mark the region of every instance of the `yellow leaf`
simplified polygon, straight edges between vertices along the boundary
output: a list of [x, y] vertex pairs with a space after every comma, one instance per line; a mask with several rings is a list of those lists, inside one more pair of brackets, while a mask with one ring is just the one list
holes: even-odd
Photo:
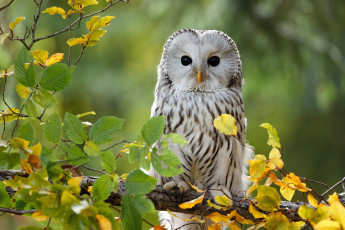
[[98, 214], [96, 214], [95, 217], [99, 225], [100, 229], [101, 230], [112, 230], [112, 224], [109, 219], [102, 215]]
[[196, 191], [200, 193], [204, 193], [205, 191], [202, 190], [197, 187], [198, 186], [192, 185], [189, 181], [189, 185]]
[[91, 193], [92, 193], [93, 186], [89, 186], [88, 188], [88, 192]]
[[275, 212], [277, 213], [270, 213], [267, 219], [265, 226], [266, 229], [271, 230], [284, 230], [288, 229], [288, 228], [290, 224], [288, 218], [285, 216], [280, 212]]
[[214, 204], [209, 200], [211, 199], [207, 200], [207, 203], [209, 207], [212, 207], [216, 209], [221, 210], [221, 209], [225, 211], [226, 209], [227, 208], [219, 205]]
[[28, 148], [29, 143], [30, 142], [21, 138], [14, 138], [11, 140], [11, 144], [12, 148], [17, 149]]
[[230, 218], [231, 218], [235, 217], [236, 221], [241, 224], [255, 224], [250, 220], [246, 219], [242, 216], [239, 214], [238, 214], [236, 210], [234, 210], [227, 216]]
[[230, 220], [231, 218], [231, 217], [223, 215], [217, 212], [213, 212], [215, 213], [211, 213], [210, 215], [206, 216], [207, 219], [211, 219], [214, 223], [226, 222]]
[[284, 182], [289, 185], [292, 189], [296, 189], [302, 192], [306, 192], [310, 191], [310, 189], [306, 187], [306, 184], [301, 182], [300, 178], [293, 173], [290, 172], [290, 173], [283, 178], [283, 182]]
[[72, 38], [68, 40], [67, 43], [70, 47], [71, 46], [78, 45], [78, 44], [85, 45], [88, 40], [84, 38]]
[[280, 148], [281, 148], [281, 144], [280, 144], [278, 135], [276, 129], [271, 125], [267, 123], [264, 123], [260, 125], [260, 126], [266, 129], [267, 129], [269, 137], [267, 144], [273, 147]]
[[84, 177], [74, 177], [70, 179], [67, 182], [67, 183], [72, 191], [73, 191], [74, 194], [79, 195], [80, 191], [80, 185], [83, 178]]
[[305, 225], [305, 222], [301, 221], [297, 221], [299, 222], [291, 222], [289, 226], [288, 230], [300, 230], [303, 225]]
[[65, 190], [64, 190], [61, 195], [60, 201], [61, 199], [61, 205], [69, 205], [69, 206], [74, 204], [79, 203], [79, 200], [69, 192]]
[[264, 228], [265, 222], [261, 222], [257, 224], [256, 224], [253, 226], [247, 229], [248, 230], [254, 230], [261, 229], [263, 226]]
[[91, 31], [103, 29], [102, 28], [105, 26], [109, 25], [111, 20], [115, 18], [116, 17], [111, 16], [107, 16], [100, 18], [98, 17], [100, 16], [93, 16], [86, 24], [87, 29]]
[[314, 225], [318, 223], [323, 220], [328, 219], [330, 216], [330, 207], [326, 205], [322, 206], [320, 205], [314, 212], [312, 218], [311, 217], [310, 222]]
[[113, 16], [106, 16], [99, 19], [99, 25], [101, 28], [106, 26], [110, 24], [110, 21], [116, 17]]
[[93, 111], [89, 111], [91, 112], [86, 112], [81, 114], [75, 115], [78, 117], [76, 118], [80, 118], [88, 115], [95, 115], [97, 114]]
[[310, 203], [313, 207], [317, 208], [318, 206], [318, 202], [317, 201], [311, 193], [308, 193], [307, 200], [308, 198], [309, 205]]
[[17, 17], [13, 23], [12, 21], [9, 25], [10, 30], [13, 31], [14, 27], [19, 23], [25, 19], [25, 17]]
[[241, 230], [241, 228], [237, 225], [235, 221], [232, 221], [230, 222], [223, 225], [229, 226], [227, 227], [231, 230]]
[[96, 25], [99, 21], [99, 16], [93, 16], [86, 24], [87, 29], [91, 31], [92, 30], [93, 30], [95, 23]]
[[333, 219], [338, 221], [343, 229], [345, 229], [345, 207], [339, 202], [333, 202], [330, 207], [330, 214], [332, 218]]
[[269, 160], [267, 166], [268, 164], [268, 167], [272, 170], [278, 170], [283, 168], [284, 164], [284, 163], [281, 159], [277, 158], [274, 158]]
[[208, 230], [221, 230], [221, 228], [218, 224], [214, 223], [213, 225], [208, 226]]
[[193, 207], [197, 204], [201, 203], [203, 201], [205, 194], [205, 192], [203, 195], [193, 200], [180, 204], [179, 207], [183, 209], [189, 209]]
[[11, 109], [4, 110], [0, 110], [0, 121], [2, 124], [4, 120], [5, 122], [5, 123], [15, 120], [17, 120], [19, 116], [19, 120], [20, 119], [25, 119], [22, 117], [20, 117], [18, 113], [19, 113], [19, 110], [15, 108], [11, 108]]
[[259, 212], [251, 203], [249, 207], [249, 211], [253, 216], [253, 217], [258, 219], [259, 218], [266, 218], [267, 216], [267, 215], [260, 212]]
[[65, 10], [59, 7], [54, 7], [56, 6], [48, 8], [46, 10], [41, 13], [49, 13], [50, 15], [59, 14], [60, 14], [63, 19], [66, 19], [66, 15], [67, 17]]
[[49, 54], [47, 51], [41, 50], [35, 50], [37, 51], [32, 51], [31, 53], [34, 59], [38, 62], [44, 65], [45, 65], [47, 59]]
[[309, 207], [305, 204], [305, 205], [300, 206], [298, 210], [298, 213], [300, 217], [306, 220], [308, 220], [312, 218], [314, 213], [314, 210], [313, 209]]
[[281, 158], [281, 154], [279, 150], [277, 148], [273, 147], [269, 154], [269, 159], [276, 158]]
[[271, 187], [263, 186], [265, 185], [261, 185], [257, 187], [258, 192], [256, 197], [256, 201], [258, 202], [257, 206], [261, 209], [265, 211], [271, 212], [277, 210], [279, 207], [281, 200], [280, 196], [275, 188]]
[[19, 83], [18, 85], [17, 83], [16, 90], [17, 94], [22, 98], [24, 98], [24, 99], [28, 97], [30, 93], [30, 90], [25, 86]]
[[291, 201], [292, 198], [295, 192], [295, 190], [291, 189], [290, 188], [281, 186], [280, 188], [280, 192], [281, 194], [286, 200]]
[[232, 116], [228, 114], [223, 114], [214, 119], [214, 127], [218, 129], [220, 132], [225, 134], [228, 135], [236, 136], [237, 134], [237, 128], [235, 123], [236, 121], [236, 119]]
[[34, 172], [32, 168], [25, 159], [23, 159], [20, 161], [22, 168], [27, 172], [25, 173], [32, 174], [30, 173]]
[[45, 215], [38, 211], [37, 211], [33, 213], [31, 217], [37, 221], [40, 221], [41, 222], [49, 219], [49, 217]]
[[331, 196], [330, 194], [328, 201], [331, 206], [334, 202], [340, 202], [340, 201], [336, 192], [334, 192]]
[[106, 32], [106, 30], [100, 29], [98, 30], [94, 30], [90, 32], [86, 35], [83, 35], [85, 39], [87, 39], [86, 47], [87, 46], [91, 46], [95, 45]]
[[265, 175], [264, 176], [266, 165], [266, 160], [265, 156], [261, 155], [264, 158], [260, 159], [260, 153], [259, 155], [255, 155], [257, 156], [253, 159], [255, 160], [248, 160], [248, 161], [250, 165], [249, 173], [252, 179], [258, 180], [263, 178]]
[[63, 59], [64, 55], [64, 53], [56, 53], [52, 55], [46, 60], [46, 66], [49, 66], [59, 62]]
[[231, 206], [231, 201], [227, 196], [223, 195], [224, 196], [217, 196], [215, 197], [215, 201], [220, 204], [227, 207]]
[[98, 4], [98, 1], [96, 0], [68, 0], [68, 4], [72, 7], [77, 10], [81, 10], [86, 6]]
[[321, 221], [317, 224], [314, 226], [312, 227], [316, 230], [341, 230], [341, 228], [339, 222], [338, 222], [330, 219], [326, 219], [326, 220]]
[[23, 150], [26, 154], [27, 153], [38, 156], [41, 154], [42, 147], [40, 143], [37, 143], [37, 144], [33, 146], [28, 148], [24, 148]]

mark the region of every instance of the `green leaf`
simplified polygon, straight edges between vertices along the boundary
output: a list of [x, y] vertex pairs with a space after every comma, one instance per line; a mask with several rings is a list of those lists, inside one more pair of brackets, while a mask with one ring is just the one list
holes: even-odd
[[[54, 153], [48, 148], [44, 146], [42, 146], [42, 150], [40, 155], [39, 156], [41, 160], [43, 166], [46, 167], [49, 162], [54, 162], [58, 160]], [[48, 173], [49, 175], [49, 172]]]
[[5, 170], [12, 169], [17, 165], [20, 163], [20, 157], [19, 153], [9, 153], [9, 154], [5, 152], [0, 152], [0, 170]]
[[30, 100], [26, 102], [25, 107], [24, 107], [27, 114], [30, 118], [36, 119], [37, 115], [37, 111], [36, 107], [32, 101]]
[[99, 146], [93, 142], [89, 140], [88, 139], [85, 143], [84, 147], [83, 149], [86, 154], [90, 156], [98, 156], [101, 152]]
[[87, 132], [82, 123], [77, 117], [69, 113], [66, 113], [64, 121], [64, 126], [63, 126], [65, 133], [69, 139], [73, 142], [77, 144], [82, 144], [87, 138]]
[[104, 151], [101, 156], [101, 163], [104, 169], [109, 173], [113, 173], [116, 169], [116, 161], [114, 155], [109, 151]]
[[133, 170], [127, 177], [125, 185], [126, 190], [131, 193], [136, 194], [145, 194], [150, 192], [155, 188], [157, 181], [158, 180], [154, 178], [145, 174], [145, 173], [140, 170]]
[[165, 117], [163, 116], [155, 116], [157, 117], [153, 117], [146, 122], [143, 126], [141, 133], [145, 142], [150, 146], [154, 144], [161, 136], [164, 130], [165, 126]]
[[279, 194], [275, 188], [266, 186], [264, 185], [259, 185], [257, 189], [258, 192], [256, 197], [255, 199], [257, 200], [258, 204], [257, 206], [261, 209], [265, 211], [272, 212], [278, 209], [281, 201], [281, 198]]
[[33, 98], [34, 98], [35, 102], [44, 108], [49, 108], [57, 104], [58, 103], [54, 96], [50, 93], [47, 91], [43, 89], [42, 89], [38, 92], [36, 92]]
[[146, 170], [149, 170], [150, 169], [151, 161], [149, 160], [149, 156], [147, 155], [151, 154], [150, 151], [150, 149], [146, 146], [145, 146], [141, 148], [139, 155], [139, 163], [142, 168]]
[[152, 152], [152, 164], [155, 170], [161, 175], [165, 177], [172, 177], [184, 172], [184, 170], [180, 164], [182, 164], [181, 163], [178, 157], [172, 152], [168, 149], [164, 148], [160, 151], [162, 151], [161, 155], [157, 155], [157, 150], [155, 147]]
[[60, 179], [63, 172], [62, 168], [56, 163], [49, 162], [46, 167], [49, 178], [50, 179], [54, 182], [57, 183]]
[[66, 64], [62, 63], [57, 63], [47, 67], [42, 74], [42, 77], [40, 83], [39, 83], [42, 88], [47, 90], [54, 91], [59, 91], [63, 89], [68, 86], [70, 82], [72, 77], [72, 73], [75, 67], [69, 68]]
[[133, 199], [133, 202], [135, 207], [139, 212], [141, 216], [143, 216], [148, 213], [153, 212], [155, 211], [155, 207], [151, 200], [146, 198], [145, 196], [141, 195], [135, 195]]
[[8, 194], [6, 190], [6, 186], [4, 185], [2, 181], [0, 181], [0, 207], [4, 207], [7, 208], [11, 207], [12, 201], [12, 200]]
[[92, 127], [90, 130], [89, 135], [90, 139], [97, 144], [103, 144], [112, 140], [110, 137], [111, 134], [118, 130], [121, 130], [123, 125], [124, 120], [116, 117], [110, 116], [106, 116], [108, 117], [103, 117], [96, 122]]
[[280, 140], [277, 133], [276, 129], [271, 125], [268, 123], [264, 123], [260, 125], [260, 126], [266, 129], [267, 129], [269, 137], [267, 144], [273, 147], [280, 148], [281, 148]]
[[68, 144], [70, 145], [60, 145], [60, 149], [64, 151], [67, 154], [66, 161], [67, 159], [69, 163], [76, 166], [86, 163], [88, 160], [89, 162], [89, 158], [85, 156], [85, 155], [80, 148], [73, 144]]
[[28, 141], [31, 143], [33, 140], [34, 136], [34, 132], [32, 127], [30, 123], [29, 122], [20, 127], [18, 135], [18, 137]]
[[92, 190], [92, 194], [96, 202], [97, 201], [102, 201], [106, 199], [110, 194], [113, 189], [114, 185], [114, 180], [112, 176], [107, 174], [105, 174], [101, 176], [94, 182]]
[[54, 113], [47, 118], [49, 119], [45, 122], [44, 127], [44, 134], [46, 138], [50, 141], [54, 143], [56, 143], [60, 142], [61, 137], [62, 125], [62, 121], [59, 115], [56, 112]]
[[122, 209], [121, 222], [125, 230], [135, 230], [140, 229], [142, 228], [142, 224], [140, 212], [137, 209], [135, 205], [132, 196], [129, 194], [127, 194], [122, 197], [121, 205]]
[[[33, 62], [33, 58], [31, 54], [23, 47], [18, 53], [14, 60], [15, 65], [14, 70], [15, 68], [15, 75], [18, 82], [26, 86], [33, 88], [36, 84], [34, 70], [32, 60]], [[30, 63], [29, 69], [25, 69], [25, 63]]]
[[176, 133], [168, 133], [170, 134], [166, 134], [162, 137], [161, 144], [163, 147], [168, 148], [169, 144], [170, 143], [174, 143], [179, 145], [183, 147], [184, 145], [188, 143], [182, 136]]
[[137, 161], [139, 156], [139, 152], [140, 148], [138, 146], [134, 145], [130, 147], [130, 151], [128, 157], [128, 159], [129, 163], [133, 163]]

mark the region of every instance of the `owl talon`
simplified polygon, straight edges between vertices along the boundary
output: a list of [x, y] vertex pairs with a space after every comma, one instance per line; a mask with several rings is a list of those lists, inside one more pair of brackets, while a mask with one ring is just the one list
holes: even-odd
[[170, 190], [176, 187], [177, 187], [177, 183], [175, 181], [172, 181], [165, 183], [163, 186], [164, 189], [169, 191]]
[[186, 182], [184, 181], [180, 181], [182, 182], [178, 182], [178, 186], [179, 188], [181, 193], [184, 192], [185, 192], [191, 189], [190, 185]]

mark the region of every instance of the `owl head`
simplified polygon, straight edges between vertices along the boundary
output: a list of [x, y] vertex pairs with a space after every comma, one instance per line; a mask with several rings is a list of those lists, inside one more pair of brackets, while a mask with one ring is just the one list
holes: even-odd
[[214, 30], [204, 30], [184, 29], [176, 32], [169, 38], [165, 45], [159, 69], [159, 76], [163, 78], [168, 78], [176, 89], [183, 91], [190, 91], [211, 92], [231, 87], [241, 87], [243, 79], [242, 76], [241, 64], [239, 52], [235, 43], [230, 37], [222, 32]]

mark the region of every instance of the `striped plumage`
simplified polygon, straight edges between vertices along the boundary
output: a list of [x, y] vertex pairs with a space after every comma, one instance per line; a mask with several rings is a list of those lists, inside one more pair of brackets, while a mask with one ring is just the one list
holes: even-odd
[[[165, 45], [161, 62], [158, 68], [158, 80], [155, 93], [155, 98], [151, 111], [151, 116], [166, 115], [165, 133], [177, 133], [183, 136], [188, 142], [185, 146], [171, 145], [171, 149], [180, 159], [185, 172], [172, 178], [162, 177], [153, 171], [149, 172], [158, 179], [158, 183], [164, 185], [168, 189], [177, 185], [183, 191], [189, 189], [188, 182], [195, 184], [202, 188], [212, 188], [221, 189], [228, 195], [241, 195], [245, 188], [244, 183], [245, 167], [251, 151], [246, 145], [246, 138], [245, 134], [246, 124], [242, 99], [242, 86], [243, 82], [240, 57], [236, 46], [230, 37], [219, 31], [201, 31], [189, 29], [185, 29], [176, 32], [171, 36]], [[230, 114], [236, 118], [236, 124], [238, 128], [238, 139], [222, 134], [213, 127], [213, 120], [223, 113]], [[162, 219], [169, 219], [165, 227], [177, 228], [186, 223], [163, 213]], [[185, 55], [193, 61], [187, 65], [181, 64], [181, 59]], [[187, 225], [184, 229], [202, 229], [201, 225]], [[210, 61], [211, 57], [217, 56], [220, 60], [219, 64]], [[213, 195], [223, 195], [222, 192], [213, 191]], [[199, 73], [202, 79], [196, 79]]]

